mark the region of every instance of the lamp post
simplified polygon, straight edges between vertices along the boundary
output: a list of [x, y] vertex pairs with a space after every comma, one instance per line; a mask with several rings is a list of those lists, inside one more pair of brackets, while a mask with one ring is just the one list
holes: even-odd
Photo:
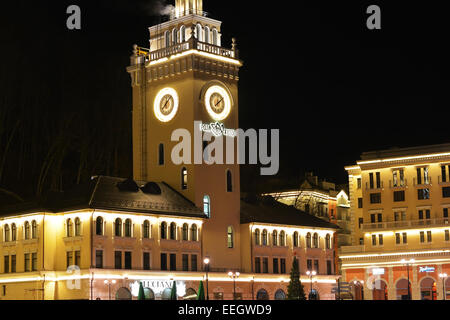
[[443, 300], [446, 300], [446, 292], [445, 285], [446, 279], [448, 275], [445, 273], [441, 273], [440, 275], [439, 273], [439, 277], [442, 279], [443, 285]]
[[207, 256], [203, 261], [204, 263], [204, 267], [206, 275], [206, 300], [209, 300], [209, 295], [208, 282], [208, 278], [209, 266], [210, 260]]
[[116, 283], [116, 279], [115, 281], [114, 279], [110, 281], [108, 280], [104, 280], [104, 282], [107, 286], [108, 284], [108, 292], [109, 300], [111, 300], [111, 284], [115, 284]]
[[401, 262], [404, 266], [405, 264], [407, 268], [408, 288], [408, 300], [411, 300], [411, 289], [410, 282], [409, 269], [410, 265], [414, 263], [416, 261], [413, 259], [409, 259], [411, 260], [407, 261], [404, 259], [402, 259]]
[[307, 270], [309, 271], [306, 271], [306, 274], [309, 276], [310, 280], [310, 290], [309, 297], [311, 301], [312, 293], [312, 288], [313, 284], [312, 280], [313, 276], [315, 276], [317, 274], [315, 270], [311, 271]]
[[239, 272], [231, 272], [231, 270], [228, 274], [228, 275], [232, 280], [233, 278], [233, 300], [236, 300], [236, 288], [235, 284], [236, 278], [237, 278], [241, 275], [240, 274]]

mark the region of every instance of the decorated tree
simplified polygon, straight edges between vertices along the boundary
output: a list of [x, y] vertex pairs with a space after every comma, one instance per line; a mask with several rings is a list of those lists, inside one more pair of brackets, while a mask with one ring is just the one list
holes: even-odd
[[294, 256], [292, 267], [290, 275], [290, 282], [288, 286], [288, 293], [287, 298], [290, 300], [306, 300], [306, 298], [303, 286], [300, 280], [300, 277], [299, 266], [297, 258]]
[[144, 289], [141, 281], [139, 284], [138, 300], [145, 300], [145, 294]]
[[204, 288], [203, 283], [204, 282], [200, 281], [197, 297], [197, 300], [205, 300], [205, 292]]

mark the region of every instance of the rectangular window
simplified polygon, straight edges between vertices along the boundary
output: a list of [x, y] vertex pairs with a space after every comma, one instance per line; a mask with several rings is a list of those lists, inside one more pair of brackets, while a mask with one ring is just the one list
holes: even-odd
[[165, 253], [161, 253], [161, 270], [163, 271], [167, 270], [167, 254]]
[[35, 252], [36, 253], [32, 253], [32, 271], [37, 271], [37, 253]]
[[373, 173], [369, 173], [370, 189], [374, 189], [374, 178]]
[[450, 241], [450, 231], [449, 230], [445, 230], [445, 241]]
[[425, 189], [418, 189], [418, 200], [426, 200], [430, 199], [430, 190], [427, 188], [423, 188]]
[[66, 268], [68, 268], [73, 265], [73, 253], [72, 251], [68, 251], [67, 253], [66, 251]]
[[150, 253], [148, 252], [144, 252], [143, 255], [143, 269], [146, 270], [151, 270], [150, 257]]
[[363, 224], [363, 218], [358, 218], [359, 229], [361, 229], [361, 228]]
[[274, 274], [278, 274], [279, 273], [279, 269], [278, 258], [273, 258], [273, 272]]
[[419, 220], [421, 220], [425, 217], [424, 216], [423, 212], [424, 214], [423, 210], [419, 210], [418, 213]]
[[176, 254], [170, 254], [170, 271], [176, 271]]
[[327, 275], [332, 275], [332, 261], [328, 260], [327, 261]]
[[358, 208], [363, 208], [363, 198], [358, 198]]
[[429, 209], [428, 208], [425, 212], [427, 221], [428, 220], [431, 219], [431, 213]]
[[4, 256], [4, 273], [9, 273], [10, 267], [9, 269], [9, 264], [10, 260], [9, 256]]
[[364, 245], [364, 238], [360, 238], [359, 240], [359, 244], [362, 245]]
[[188, 271], [189, 269], [189, 264], [188, 266], [189, 260], [189, 255], [187, 254], [182, 254], [182, 270], [184, 271]]
[[375, 223], [376, 221], [376, 214], [371, 214], [370, 218], [371, 216], [371, 223]]
[[380, 213], [378, 213], [377, 216], [378, 219], [377, 222], [382, 222], [382, 214]]
[[427, 231], [427, 242], [432, 242], [432, 232], [431, 231]]
[[420, 233], [420, 242], [423, 243], [425, 242], [425, 234], [422, 230]]
[[420, 185], [422, 184], [422, 181], [421, 168], [417, 168], [417, 184]]
[[445, 166], [441, 166], [442, 180], [442, 182], [446, 182], [447, 180], [446, 170], [446, 166], [444, 165]]
[[314, 269], [317, 273], [318, 275], [319, 273], [319, 260], [314, 260]]
[[383, 244], [383, 234], [379, 234], [379, 245], [382, 246]]
[[96, 268], [103, 268], [103, 251], [101, 250], [96, 250]]
[[268, 258], [263, 258], [263, 273], [268, 273]]
[[286, 259], [284, 258], [280, 258], [280, 273], [282, 274], [286, 274]]
[[450, 196], [450, 187], [443, 187], [442, 190], [442, 197], [445, 198], [449, 198]]
[[308, 271], [312, 271], [312, 260], [311, 259], [307, 259], [307, 269]]
[[16, 255], [11, 255], [11, 273], [15, 273], [16, 271]]
[[443, 216], [444, 218], [448, 218], [448, 208], [444, 208], [443, 211]]
[[396, 233], [395, 235], [396, 239], [396, 244], [400, 244], [401, 242], [401, 240], [400, 233]]
[[79, 267], [81, 266], [81, 252], [79, 251], [75, 251], [75, 265]]
[[361, 178], [357, 178], [357, 189], [361, 189], [362, 182]]
[[402, 232], [403, 244], [407, 244], [407, 234], [405, 231], [403, 234]]
[[370, 203], [372, 204], [376, 204], [381, 203], [381, 193], [371, 193], [370, 196]]
[[377, 244], [377, 239], [376, 235], [372, 235], [372, 246], [376, 246]]
[[25, 272], [31, 271], [30, 270], [30, 255], [29, 253], [25, 253], [24, 256], [24, 268]]
[[197, 255], [191, 255], [191, 271], [197, 271], [198, 267], [197, 269]]
[[405, 191], [394, 191], [394, 202], [401, 202], [405, 201]]
[[114, 254], [114, 261], [115, 269], [122, 269], [122, 252], [120, 251], [115, 251]]
[[381, 183], [380, 172], [376, 172], [376, 183], [377, 189], [380, 189], [381, 187]]
[[261, 259], [259, 257], [255, 257], [255, 268], [254, 266], [255, 273], [261, 273]]
[[124, 253], [125, 257], [125, 269], [130, 270], [132, 269], [132, 252], [126, 252]]

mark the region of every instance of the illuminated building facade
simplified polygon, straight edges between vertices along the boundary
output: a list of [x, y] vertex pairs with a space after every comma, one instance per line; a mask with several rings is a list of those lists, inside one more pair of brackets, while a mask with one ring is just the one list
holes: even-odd
[[[282, 299], [286, 297], [293, 255], [299, 256], [304, 290], [309, 293], [307, 269], [315, 269], [319, 273], [312, 279], [314, 291], [323, 299], [334, 299], [330, 288], [336, 281], [335, 270], [329, 262], [332, 258], [335, 225], [302, 214], [285, 205], [265, 202], [260, 206], [253, 201], [241, 200], [239, 164], [209, 165], [205, 163], [175, 164], [171, 152], [180, 141], [171, 141], [172, 133], [178, 129], [186, 130], [195, 138], [194, 121], [223, 124], [227, 129], [238, 129], [238, 72], [243, 63], [239, 60], [235, 40], [230, 50], [221, 46], [221, 22], [207, 17], [203, 11], [201, 0], [191, 1], [177, 1], [174, 13], [169, 21], [150, 28], [150, 49], [135, 47], [128, 71], [131, 76], [133, 104], [133, 180], [108, 177], [93, 177], [91, 182], [67, 193], [51, 195], [43, 202], [1, 208], [0, 229], [2, 236], [0, 247], [0, 271], [1, 299], [136, 299], [140, 282], [148, 299], [168, 299], [173, 281], [177, 282], [178, 299], [194, 299], [201, 280], [207, 280], [206, 288], [210, 299]], [[264, 207], [265, 217], [242, 214], [251, 211], [252, 206]], [[209, 259], [207, 278], [204, 263], [205, 257]], [[261, 229], [261, 238], [252, 234]], [[259, 257], [260, 267], [255, 265]], [[284, 218], [279, 220], [278, 211]]]
[[385, 299], [394, 300], [411, 298], [415, 300], [426, 299], [442, 300], [450, 282], [445, 275], [450, 274], [450, 226], [448, 222], [448, 212], [450, 208], [450, 144], [411, 148], [393, 149], [382, 151], [363, 153], [360, 160], [353, 166], [346, 167], [349, 177], [352, 224], [352, 246], [340, 247], [340, 256], [345, 280], [355, 284], [354, 293], [357, 298], [380, 300]]

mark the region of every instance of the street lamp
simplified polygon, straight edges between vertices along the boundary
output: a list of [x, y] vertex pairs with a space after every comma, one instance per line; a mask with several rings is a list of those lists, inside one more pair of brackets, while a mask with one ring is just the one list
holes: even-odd
[[104, 280], [104, 282], [107, 286], [108, 284], [108, 290], [109, 300], [111, 300], [111, 284], [115, 284], [116, 283], [116, 279], [115, 281], [114, 279], [110, 281], [108, 280]]
[[230, 271], [228, 274], [228, 275], [232, 280], [233, 278], [233, 300], [236, 300], [236, 288], [235, 284], [236, 278], [237, 278], [241, 275], [240, 274], [239, 272], [234, 272]]
[[206, 274], [206, 300], [209, 300], [209, 295], [208, 282], [208, 278], [209, 266], [210, 260], [207, 256], [203, 261], [204, 263], [204, 267]]
[[439, 277], [442, 278], [443, 286], [443, 300], [446, 300], [446, 292], [445, 285], [446, 279], [448, 275], [446, 273], [443, 273], [439, 274]]
[[310, 280], [310, 290], [309, 297], [311, 301], [312, 293], [312, 287], [313, 283], [312, 280], [313, 276], [315, 276], [317, 274], [315, 270], [311, 271], [307, 270], [309, 271], [306, 271], [306, 274], [309, 276]]
[[411, 288], [410, 284], [409, 269], [410, 265], [414, 263], [416, 261], [413, 259], [409, 259], [411, 260], [407, 261], [404, 259], [402, 259], [401, 262], [404, 266], [405, 264], [407, 268], [408, 286], [408, 300], [411, 300]]

